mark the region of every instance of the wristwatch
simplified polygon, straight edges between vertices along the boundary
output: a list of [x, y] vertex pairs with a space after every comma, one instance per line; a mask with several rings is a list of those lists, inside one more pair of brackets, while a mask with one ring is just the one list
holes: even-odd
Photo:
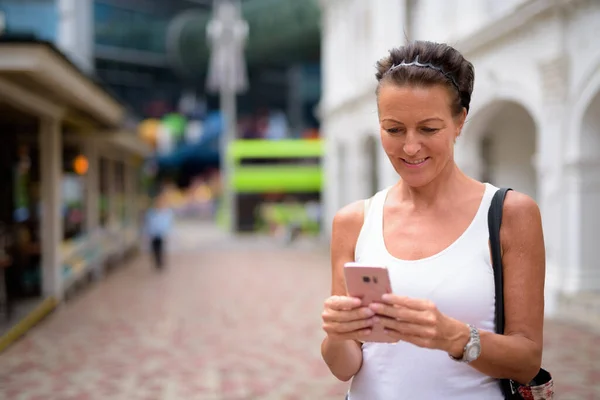
[[456, 358], [449, 354], [450, 358], [456, 361], [468, 363], [476, 360], [480, 356], [481, 350], [481, 345], [479, 333], [477, 329], [471, 324], [466, 324], [469, 328], [470, 332], [470, 338], [467, 344], [465, 345], [463, 353], [462, 358]]

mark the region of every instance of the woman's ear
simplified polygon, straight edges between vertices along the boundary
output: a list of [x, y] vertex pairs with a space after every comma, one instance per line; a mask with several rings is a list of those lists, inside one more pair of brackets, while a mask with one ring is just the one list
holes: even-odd
[[459, 134], [461, 130], [462, 131], [467, 115], [467, 111], [464, 107], [458, 117], [457, 124], [457, 125], [459, 129]]
[[464, 124], [466, 120], [467, 113], [466, 108], [463, 108], [461, 113], [456, 117], [456, 124], [457, 128], [454, 140], [455, 143], [462, 131]]

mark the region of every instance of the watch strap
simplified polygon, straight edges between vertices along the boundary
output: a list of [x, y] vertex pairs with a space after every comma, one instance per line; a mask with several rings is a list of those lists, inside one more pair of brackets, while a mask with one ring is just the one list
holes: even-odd
[[463, 353], [461, 358], [457, 358], [449, 354], [449, 357], [454, 360], [460, 362], [470, 362], [475, 360], [467, 360], [467, 353], [469, 348], [475, 344], [480, 346], [480, 336], [478, 331], [476, 327], [468, 323], [467, 325], [470, 331], [470, 336], [469, 340], [463, 349]]

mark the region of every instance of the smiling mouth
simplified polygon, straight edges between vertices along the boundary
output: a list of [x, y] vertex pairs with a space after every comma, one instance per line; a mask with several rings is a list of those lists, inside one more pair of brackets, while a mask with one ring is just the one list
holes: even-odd
[[430, 158], [428, 157], [424, 157], [426, 158], [423, 158], [415, 160], [410, 160], [402, 159], [402, 161], [406, 164], [413, 166], [417, 166], [422, 164]]

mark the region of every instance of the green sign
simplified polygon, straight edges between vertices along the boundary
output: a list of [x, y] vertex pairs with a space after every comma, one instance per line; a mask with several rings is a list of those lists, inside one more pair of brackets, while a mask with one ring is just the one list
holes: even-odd
[[323, 179], [322, 167], [318, 166], [287, 166], [254, 166], [240, 167], [236, 168], [232, 177], [232, 186], [237, 193], [289, 193], [320, 192], [322, 187]]
[[261, 158], [265, 159], [272, 158], [299, 158], [322, 157], [324, 153], [324, 142], [318, 139], [312, 140], [300, 140], [296, 139], [282, 140], [261, 140], [237, 140], [232, 143], [228, 151], [228, 156], [232, 159], [237, 162], [244, 158]]

